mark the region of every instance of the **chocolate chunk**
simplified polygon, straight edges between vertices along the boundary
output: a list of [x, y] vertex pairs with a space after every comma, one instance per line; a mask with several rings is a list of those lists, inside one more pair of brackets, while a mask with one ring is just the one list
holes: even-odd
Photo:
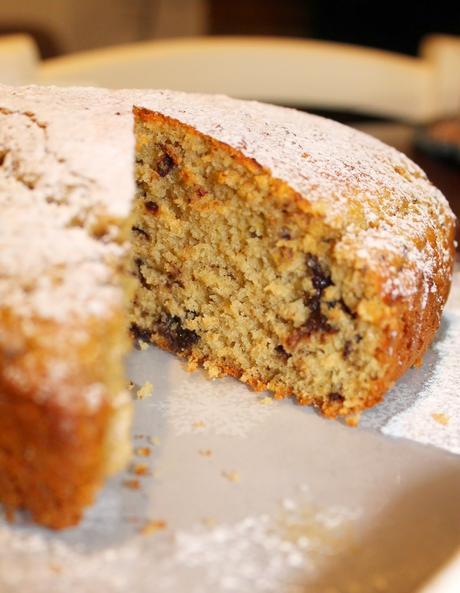
[[342, 298], [338, 300], [334, 300], [326, 302], [328, 309], [332, 309], [338, 305], [341, 307], [344, 312], [352, 318], [354, 319], [356, 318], [356, 314], [348, 307]]
[[151, 340], [151, 335], [150, 331], [144, 328], [142, 328], [138, 325], [136, 323], [132, 323], [130, 327], [130, 331], [133, 337], [136, 341], [140, 340], [146, 342], [150, 342]]
[[158, 204], [156, 202], [149, 200], [144, 203], [145, 208], [150, 212], [154, 214], [155, 214], [158, 212], [159, 208]]
[[198, 335], [195, 331], [182, 327], [181, 320], [178, 316], [172, 316], [166, 313], [165, 312], [160, 319], [157, 326], [158, 331], [166, 340], [169, 347], [173, 352], [180, 353], [187, 351], [200, 339]]
[[335, 392], [331, 392], [328, 396], [329, 401], [334, 402], [338, 402], [343, 403], [344, 399], [345, 399], [343, 395], [339, 393]]
[[294, 348], [301, 339], [308, 338], [314, 333], [330, 334], [337, 333], [338, 330], [329, 324], [328, 318], [321, 312], [321, 302], [320, 291], [318, 291], [312, 295], [314, 296], [307, 296], [304, 300], [305, 306], [309, 308], [310, 314], [308, 318], [304, 324], [292, 332], [287, 339], [287, 343], [290, 348]]
[[292, 355], [286, 351], [282, 345], [277, 345], [275, 348], [275, 350], [279, 356], [285, 360], [288, 360]]
[[352, 344], [350, 340], [347, 340], [344, 345], [343, 352], [343, 358], [347, 360], [352, 350]]
[[307, 268], [311, 274], [313, 287], [321, 293], [327, 287], [333, 284], [329, 275], [324, 271], [319, 262], [318, 258], [314, 255], [308, 253], [306, 261]]
[[161, 156], [156, 165], [156, 169], [160, 177], [164, 177], [170, 173], [175, 164], [173, 158], [168, 154], [166, 153]]
[[141, 266], [142, 266], [144, 262], [141, 258], [135, 258], [134, 262], [137, 269], [137, 275], [140, 282], [143, 287], [147, 289], [151, 289], [152, 287], [147, 281], [144, 276], [141, 270]]
[[289, 231], [290, 230], [285, 227], [283, 227], [280, 229], [279, 236], [280, 238], [285, 240], [289, 240], [291, 239], [291, 235]]
[[337, 329], [330, 325], [326, 316], [318, 310], [311, 314], [305, 323], [301, 328], [304, 336], [308, 337], [312, 334], [318, 332], [325, 334], [330, 334], [337, 333]]
[[137, 226], [133, 226], [132, 229], [131, 229], [133, 233], [138, 234], [148, 239], [150, 238], [150, 235], [143, 229]]
[[342, 309], [345, 313], [354, 319], [355, 317], [356, 319], [356, 314], [347, 306], [343, 299], [340, 299], [339, 302]]

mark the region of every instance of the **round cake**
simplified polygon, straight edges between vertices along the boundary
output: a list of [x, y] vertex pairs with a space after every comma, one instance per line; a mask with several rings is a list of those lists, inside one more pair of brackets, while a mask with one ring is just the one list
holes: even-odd
[[203, 367], [211, 377], [231, 374], [257, 390], [270, 390], [276, 397], [295, 396], [299, 402], [317, 406], [325, 416], [352, 415], [377, 403], [407, 368], [420, 362], [436, 332], [449, 291], [454, 255], [454, 217], [445, 199], [416, 164], [397, 151], [368, 136], [334, 122], [294, 110], [218, 96], [205, 96], [163, 91], [115, 91], [85, 88], [0, 87], [0, 500], [8, 511], [27, 508], [38, 522], [57, 528], [76, 523], [105, 477], [123, 466], [128, 458], [131, 403], [124, 384], [123, 358], [129, 348], [129, 328], [134, 339], [150, 342], [188, 359], [191, 368]]

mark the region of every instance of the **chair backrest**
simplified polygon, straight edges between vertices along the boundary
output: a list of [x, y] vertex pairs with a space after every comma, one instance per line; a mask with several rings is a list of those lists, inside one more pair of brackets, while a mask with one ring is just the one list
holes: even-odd
[[32, 37], [22, 34], [0, 37], [0, 83], [13, 85], [26, 84], [35, 80], [39, 59], [39, 55], [37, 47]]
[[271, 38], [225, 37], [200, 38], [154, 41], [66, 56], [44, 62], [39, 69], [38, 80], [44, 84], [82, 84], [112, 87], [167, 88], [179, 90], [227, 94], [242, 98], [252, 98], [288, 105], [355, 111], [410, 121], [424, 121], [434, 117], [437, 108], [433, 82], [435, 77], [432, 64], [428, 61], [373, 49], [320, 41]]
[[436, 34], [427, 36], [423, 40], [420, 49], [421, 57], [427, 62], [431, 64], [435, 73], [434, 86], [439, 111], [444, 115], [460, 114], [460, 37]]

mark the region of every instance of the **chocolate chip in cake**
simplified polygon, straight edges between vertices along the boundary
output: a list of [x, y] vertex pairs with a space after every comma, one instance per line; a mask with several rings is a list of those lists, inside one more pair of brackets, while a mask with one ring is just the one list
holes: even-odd
[[145, 208], [150, 212], [153, 214], [157, 214], [159, 210], [159, 207], [157, 203], [151, 200], [144, 202], [144, 204]]
[[150, 236], [145, 230], [140, 227], [136, 226], [133, 226], [131, 230], [136, 234], [140, 235], [149, 240]]
[[132, 335], [135, 340], [135, 345], [139, 342], [137, 341], [150, 342], [151, 340], [151, 332], [145, 328], [141, 328], [138, 324], [132, 323], [130, 327], [130, 331]]
[[160, 177], [164, 177], [170, 173], [173, 168], [175, 164], [173, 158], [168, 154], [166, 153], [161, 156], [156, 165], [156, 169]]
[[184, 328], [181, 324], [181, 319], [177, 316], [172, 316], [168, 314], [163, 314], [157, 326], [158, 331], [166, 340], [169, 347], [173, 352], [180, 353], [187, 351], [200, 339], [198, 335], [195, 331]]
[[338, 330], [330, 325], [328, 321], [327, 317], [318, 310], [311, 314], [301, 329], [302, 329], [303, 335], [307, 337], [314, 333], [319, 332], [325, 334], [330, 334], [337, 333]]
[[290, 230], [285, 227], [283, 227], [280, 229], [279, 236], [280, 238], [285, 240], [289, 240], [291, 239], [291, 235], [289, 231]]
[[306, 264], [309, 271], [310, 271], [312, 283], [314, 288], [321, 292], [327, 287], [333, 284], [330, 277], [328, 273], [323, 270], [318, 259], [315, 255], [308, 254], [306, 260]]
[[144, 263], [142, 259], [140, 258], [135, 258], [134, 262], [137, 269], [137, 276], [142, 286], [147, 289], [151, 289], [152, 287], [151, 286], [147, 281], [145, 277], [142, 272], [141, 267]]
[[281, 345], [277, 345], [275, 348], [275, 350], [279, 356], [285, 360], [288, 360], [292, 355], [286, 351], [284, 347]]
[[328, 396], [329, 401], [343, 403], [344, 399], [345, 399], [343, 395], [337, 392], [330, 392]]
[[343, 358], [347, 360], [352, 350], [352, 343], [350, 340], [346, 340], [343, 349]]
[[356, 318], [356, 313], [353, 312], [346, 304], [343, 299], [340, 299], [339, 302], [342, 309], [345, 313], [354, 319]]

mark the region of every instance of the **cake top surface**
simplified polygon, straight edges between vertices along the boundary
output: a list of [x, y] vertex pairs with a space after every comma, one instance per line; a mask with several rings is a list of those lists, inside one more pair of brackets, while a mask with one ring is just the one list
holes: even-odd
[[[108, 233], [102, 241], [92, 231], [100, 218], [123, 219], [129, 213], [134, 193], [134, 163], [133, 106], [144, 107], [177, 119], [237, 149], [271, 171], [273, 176], [285, 181], [308, 201], [313, 209], [342, 233], [341, 247], [371, 264], [383, 249], [405, 254], [412, 263], [413, 282], [397, 273], [388, 288], [395, 296], [415, 290], [415, 272], [422, 270], [427, 277], [434, 271], [433, 245], [427, 245], [426, 232], [452, 223], [452, 214], [442, 194], [432, 186], [421, 169], [401, 153], [364, 134], [329, 120], [289, 109], [219, 96], [207, 96], [166, 91], [113, 91], [89, 88], [23, 87], [0, 87], [0, 302], [24, 314], [65, 320], [70, 315], [102, 315], [122, 299], [121, 290], [113, 281], [110, 264], [126, 249]], [[449, 245], [440, 243], [436, 246], [447, 268], [451, 258]]]

